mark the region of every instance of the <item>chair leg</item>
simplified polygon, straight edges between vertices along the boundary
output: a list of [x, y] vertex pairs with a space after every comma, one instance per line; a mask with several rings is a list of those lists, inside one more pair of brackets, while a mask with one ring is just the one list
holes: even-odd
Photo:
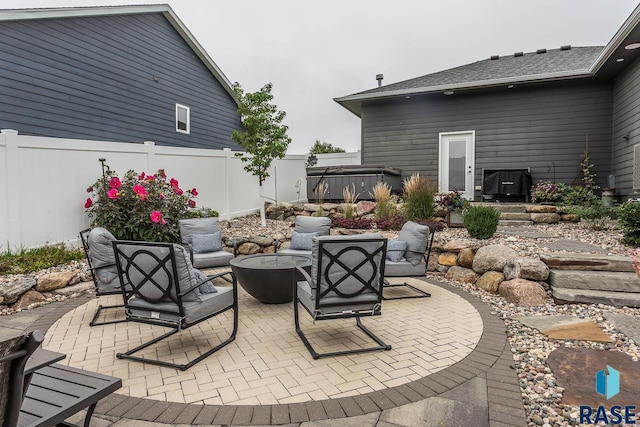
[[111, 321], [99, 322], [97, 320], [99, 316], [101, 311], [104, 310], [114, 308], [124, 308], [124, 305], [111, 305], [107, 306], [99, 305], [92, 319], [89, 324], [91, 326], [97, 326], [102, 325], [120, 323], [128, 321], [126, 318], [124, 319], [115, 320]]
[[[431, 294], [416, 287], [406, 282], [399, 284], [390, 284], [385, 278], [384, 282], [382, 299], [385, 300], [409, 299], [416, 298], [422, 298], [431, 297]], [[400, 296], [396, 297], [384, 297], [384, 288], [391, 288], [393, 287], [406, 287], [411, 289], [417, 293], [413, 295]]]
[[386, 344], [370, 330], [363, 325], [359, 316], [356, 316], [356, 324], [363, 332], [378, 344], [378, 346], [351, 350], [340, 351], [336, 352], [318, 353], [311, 344], [304, 334], [300, 326], [297, 299], [294, 303], [294, 316], [295, 328], [303, 343], [314, 359], [318, 359], [324, 357], [330, 357], [349, 354], [354, 354], [374, 351], [383, 350], [390, 350], [392, 347]]
[[[119, 359], [127, 359], [155, 365], [175, 368], [184, 371], [206, 358], [231, 342], [235, 340], [238, 328], [238, 308], [237, 297], [232, 307], [228, 307], [234, 310], [233, 330], [228, 339], [222, 342], [198, 357], [183, 364], [177, 364], [158, 360], [135, 356], [133, 354], [162, 340], [180, 331], [180, 329], [176, 328], [135, 348], [124, 353], [117, 353], [116, 356]], [[219, 312], [215, 315], [222, 313], [223, 312]]]

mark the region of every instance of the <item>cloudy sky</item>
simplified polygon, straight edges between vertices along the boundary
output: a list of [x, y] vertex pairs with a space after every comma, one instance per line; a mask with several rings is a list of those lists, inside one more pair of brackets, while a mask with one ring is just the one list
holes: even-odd
[[[508, 55], [518, 51], [530, 52], [540, 48], [557, 48], [562, 45], [589, 46], [606, 45], [638, 4], [637, 0], [401, 0], [382, 2], [367, 0], [167, 0], [172, 8], [229, 79], [240, 83], [245, 90], [254, 92], [268, 82], [273, 83], [274, 103], [287, 113], [286, 122], [292, 142], [288, 152], [300, 154], [307, 152], [315, 140], [325, 141], [351, 152], [360, 148], [360, 119], [334, 102], [334, 98], [376, 87], [375, 74], [384, 73], [384, 83], [388, 84], [488, 58], [492, 55]], [[1, 8], [63, 7], [154, 3], [153, 1], [101, 0], [0, 0]]]

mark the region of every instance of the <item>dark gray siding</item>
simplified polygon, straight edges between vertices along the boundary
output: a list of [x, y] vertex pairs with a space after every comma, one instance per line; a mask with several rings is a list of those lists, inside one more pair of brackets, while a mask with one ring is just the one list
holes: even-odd
[[[239, 147], [230, 139], [231, 130], [242, 129], [234, 101], [161, 13], [145, 14], [0, 22], [0, 128], [17, 129], [19, 134], [140, 143], [149, 139], [161, 145], [207, 148]], [[175, 132], [175, 103], [189, 105], [191, 113], [191, 134]]]
[[[638, 197], [632, 192], [633, 162], [633, 146], [640, 143], [640, 60], [636, 60], [621, 74], [616, 79], [614, 85], [613, 130], [613, 172], [616, 177], [616, 193], [623, 202], [629, 196]], [[629, 135], [628, 140], [623, 137]]]
[[[586, 137], [588, 133], [590, 156], [600, 185], [604, 186], [611, 169], [611, 151], [612, 83], [585, 82], [567, 82], [493, 92], [458, 94], [452, 96], [434, 95], [365, 103], [362, 109], [362, 155], [364, 164], [381, 164], [401, 168], [404, 176], [417, 172], [437, 180], [439, 132], [475, 131], [475, 185], [481, 185], [482, 168], [519, 168], [530, 167], [534, 182], [554, 179], [558, 182], [580, 183], [579, 161], [586, 147]], [[476, 192], [477, 201], [481, 192]]]

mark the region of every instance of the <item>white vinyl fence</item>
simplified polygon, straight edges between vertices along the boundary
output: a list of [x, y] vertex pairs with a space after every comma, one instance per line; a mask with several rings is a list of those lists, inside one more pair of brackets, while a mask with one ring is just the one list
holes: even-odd
[[[1, 130], [0, 135], [0, 251], [40, 246], [47, 243], [76, 242], [79, 230], [88, 227], [90, 221], [85, 212], [84, 203], [88, 195], [85, 190], [103, 173], [98, 158], [106, 159], [105, 163], [121, 177], [129, 168], [139, 172], [154, 173], [159, 169], [165, 169], [167, 176], [178, 179], [182, 189], [198, 188], [197, 205], [214, 209], [220, 213], [221, 219], [227, 219], [255, 212], [260, 206], [258, 179], [243, 169], [243, 164], [230, 149], [217, 150], [156, 146], [152, 141], [141, 144], [24, 136], [13, 130]], [[305, 169], [306, 155], [288, 155], [283, 159], [274, 161], [270, 172], [271, 176], [264, 183], [264, 193], [267, 200], [282, 202], [306, 199], [306, 176]], [[360, 164], [360, 153], [341, 153], [341, 160], [336, 160], [336, 155], [318, 155], [318, 165]]]

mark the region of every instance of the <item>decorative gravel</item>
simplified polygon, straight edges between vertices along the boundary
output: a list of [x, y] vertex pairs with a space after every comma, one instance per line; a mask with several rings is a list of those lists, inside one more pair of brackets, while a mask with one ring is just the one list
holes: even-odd
[[[523, 402], [529, 426], [578, 426], [578, 408], [562, 405], [563, 388], [557, 385], [556, 379], [546, 363], [547, 357], [551, 351], [559, 347], [580, 347], [624, 352], [637, 361], [640, 357], [640, 350], [635, 342], [613, 328], [612, 324], [603, 318], [605, 312], [640, 316], [640, 308], [618, 308], [602, 304], [596, 305], [578, 304], [556, 305], [550, 297], [544, 306], [534, 307], [519, 307], [508, 303], [501, 297], [478, 289], [473, 285], [446, 280], [440, 273], [434, 276], [477, 296], [493, 308], [492, 313], [504, 320], [521, 390]], [[510, 246], [522, 256], [535, 257], [548, 250], [545, 244], [562, 239], [578, 241], [602, 248], [610, 255], [629, 255], [633, 249], [620, 243], [623, 234], [613, 224], [606, 230], [592, 231], [583, 223], [561, 223], [519, 227], [525, 236], [498, 231], [492, 238], [482, 241], [470, 238], [464, 228], [450, 228], [436, 233], [436, 241], [443, 243], [454, 240], [465, 240], [475, 246], [500, 243]], [[559, 315], [571, 315], [594, 320], [615, 342], [606, 344], [586, 341], [549, 340], [544, 334], [513, 319], [514, 316]], [[277, 235], [281, 238], [288, 234], [292, 221], [277, 221], [269, 220], [266, 228], [261, 228], [259, 218], [249, 217], [241, 219], [220, 222], [225, 236]], [[44, 274], [55, 271], [79, 271], [86, 280], [90, 279], [85, 261], [79, 261], [26, 275], [0, 277], [0, 284], [24, 276], [36, 278]], [[554, 237], [533, 238], [526, 236], [527, 232], [550, 235]], [[7, 306], [1, 306], [0, 315], [8, 315], [14, 312]], [[69, 298], [60, 295], [51, 295], [47, 300], [54, 301]], [[397, 232], [382, 232], [386, 237], [395, 237]]]

